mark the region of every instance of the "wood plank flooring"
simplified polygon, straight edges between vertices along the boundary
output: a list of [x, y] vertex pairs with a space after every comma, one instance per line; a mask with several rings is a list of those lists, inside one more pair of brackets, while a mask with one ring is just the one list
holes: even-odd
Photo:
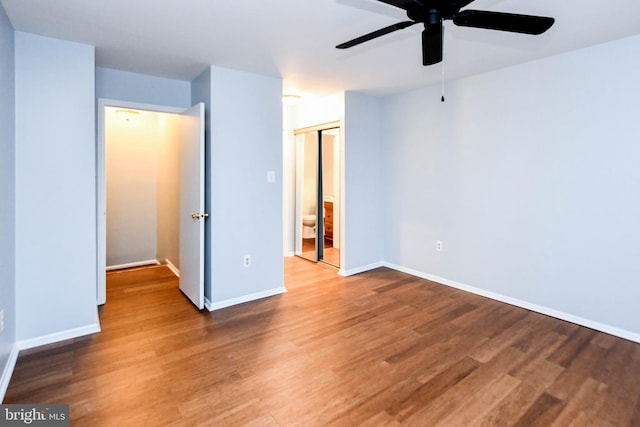
[[[333, 243], [331, 240], [325, 239], [324, 244], [323, 261], [335, 267], [340, 268], [340, 248], [333, 247]], [[302, 239], [302, 251], [299, 255], [305, 259], [315, 261], [317, 258], [315, 243], [315, 239]]]
[[164, 266], [108, 273], [108, 302], [100, 311], [102, 333], [21, 353], [4, 403], [70, 403], [72, 426], [349, 426], [353, 425], [486, 426], [640, 426], [640, 345], [592, 330], [383, 268], [347, 278], [337, 276], [335, 271], [294, 257], [284, 260], [289, 293], [213, 312], [198, 312], [178, 290], [176, 278]]

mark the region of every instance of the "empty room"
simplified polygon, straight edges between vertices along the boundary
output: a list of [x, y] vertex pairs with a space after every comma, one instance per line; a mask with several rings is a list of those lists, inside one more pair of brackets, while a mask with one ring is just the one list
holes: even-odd
[[513, 0], [275, 0], [267, 2], [147, 0], [0, 0], [0, 424], [52, 422], [76, 426], [166, 425], [283, 426], [368, 425], [467, 426], [640, 426], [640, 191], [640, 79], [640, 3], [626, 0], [614, 4]]

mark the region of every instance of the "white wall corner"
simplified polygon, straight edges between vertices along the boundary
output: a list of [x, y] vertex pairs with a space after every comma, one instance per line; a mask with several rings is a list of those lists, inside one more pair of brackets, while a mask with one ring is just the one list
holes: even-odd
[[99, 323], [95, 323], [76, 328], [71, 329], [25, 340], [18, 341], [17, 346], [19, 350], [24, 350], [55, 343], [91, 334], [100, 332], [101, 330]]
[[588, 319], [547, 307], [514, 298], [444, 278], [390, 263], [385, 262], [383, 266], [418, 277], [461, 290], [532, 311], [559, 319], [602, 332], [640, 343], [640, 334]]
[[18, 344], [14, 344], [7, 361], [2, 372], [2, 376], [0, 378], [0, 403], [4, 401], [4, 398], [10, 382], [11, 377], [13, 373], [18, 357], [19, 353]]
[[372, 270], [386, 265], [381, 261], [377, 262], [347, 270], [340, 269], [338, 275], [346, 277], [353, 275]]
[[165, 259], [163, 263], [165, 265], [173, 272], [176, 277], [180, 278], [180, 274], [179, 270], [169, 259]]
[[255, 293], [235, 298], [233, 298], [216, 302], [212, 302], [205, 298], [205, 306], [209, 311], [213, 311], [224, 308], [269, 297], [281, 294], [288, 292], [285, 287], [278, 287]]

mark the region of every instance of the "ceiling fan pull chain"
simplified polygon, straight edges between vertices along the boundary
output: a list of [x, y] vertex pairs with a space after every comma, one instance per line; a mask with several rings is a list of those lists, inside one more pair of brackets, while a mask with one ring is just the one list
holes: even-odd
[[[441, 98], [441, 102], [445, 102], [444, 92], [445, 90], [445, 70], [444, 63], [445, 57], [443, 54], [443, 58], [441, 62], [441, 91], [442, 95]], [[442, 33], [443, 37], [442, 40], [444, 40], [444, 28], [445, 26], [443, 21], [442, 29]]]
[[445, 90], [445, 84], [444, 65], [444, 59], [441, 64], [442, 73], [441, 78], [441, 92], [442, 96], [441, 97], [441, 102], [445, 102], [444, 92]]

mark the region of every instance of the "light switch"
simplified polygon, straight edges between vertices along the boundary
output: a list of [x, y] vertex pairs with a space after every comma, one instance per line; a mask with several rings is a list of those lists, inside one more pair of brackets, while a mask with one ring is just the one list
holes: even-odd
[[270, 183], [275, 183], [276, 177], [275, 171], [268, 171], [267, 174], [267, 182]]

